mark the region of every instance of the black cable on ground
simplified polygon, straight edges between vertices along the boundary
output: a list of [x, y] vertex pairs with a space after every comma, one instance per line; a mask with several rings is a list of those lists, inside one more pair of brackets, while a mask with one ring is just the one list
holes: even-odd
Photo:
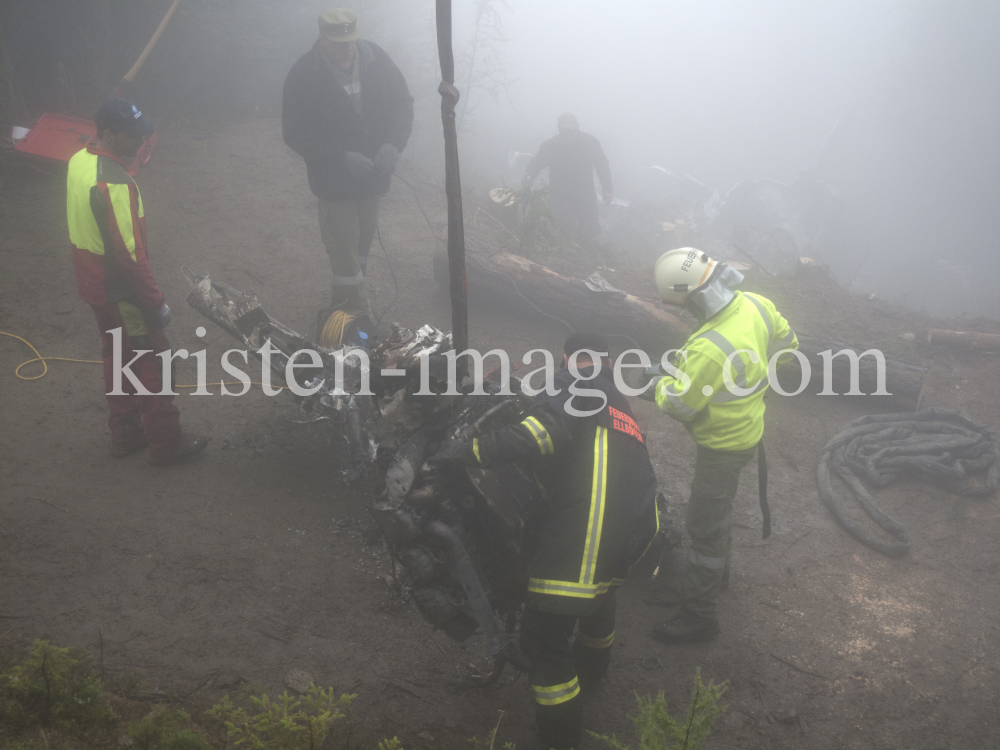
[[[908, 552], [911, 540], [904, 527], [879, 509], [859, 477], [876, 487], [884, 487], [905, 476], [918, 475], [964, 497], [985, 497], [995, 492], [1000, 482], [1000, 433], [957, 410], [932, 408], [914, 412], [865, 416], [854, 420], [824, 446], [817, 472], [820, 497], [842, 525], [864, 544], [891, 557], [900, 557]], [[888, 541], [879, 538], [848, 515], [833, 491], [830, 478], [831, 468], [852, 491], [862, 507], [875, 522], [896, 540]], [[983, 484], [973, 484], [966, 479], [971, 472], [986, 472]]]

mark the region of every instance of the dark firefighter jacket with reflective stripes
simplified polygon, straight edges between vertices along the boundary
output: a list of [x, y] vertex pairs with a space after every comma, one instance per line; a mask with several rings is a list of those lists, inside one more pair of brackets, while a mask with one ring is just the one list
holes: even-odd
[[[664, 377], [656, 384], [656, 402], [662, 410], [685, 424], [697, 444], [714, 450], [737, 451], [752, 448], [761, 440], [764, 427], [764, 396], [768, 386], [768, 361], [773, 354], [784, 349], [798, 349], [798, 342], [795, 333], [770, 300], [756, 294], [737, 292], [734, 299], [693, 334], [679, 354], [675, 365], [682, 377]], [[726, 373], [726, 361], [734, 352], [730, 369]], [[757, 361], [753, 361], [751, 352], [756, 355]]]
[[94, 306], [127, 301], [144, 313], [153, 313], [163, 305], [163, 298], [156, 284], [146, 256], [146, 235], [142, 200], [135, 182], [120, 162], [108, 152], [87, 148], [70, 158], [67, 177], [67, 219], [79, 293], [83, 300]]
[[[659, 529], [655, 504], [656, 478], [641, 434], [625, 398], [615, 386], [610, 373], [604, 368], [594, 379], [577, 384], [579, 389], [595, 389], [605, 394], [606, 402], [594, 416], [576, 417], [564, 410], [568, 400], [579, 411], [590, 411], [602, 406], [600, 396], [572, 396], [568, 390], [574, 379], [568, 370], [560, 370], [554, 380], [558, 396], [539, 395], [525, 420], [475, 440], [472, 447], [480, 463], [488, 465], [503, 461], [519, 461], [531, 464], [548, 505], [539, 520], [537, 547], [529, 568], [528, 606], [540, 610], [583, 617], [596, 609], [599, 597], [622, 582], [629, 567], [638, 561]], [[592, 368], [580, 368], [583, 378], [592, 375]]]

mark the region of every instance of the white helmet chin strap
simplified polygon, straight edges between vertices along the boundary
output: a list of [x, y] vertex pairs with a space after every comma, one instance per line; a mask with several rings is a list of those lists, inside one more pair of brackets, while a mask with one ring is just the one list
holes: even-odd
[[744, 281], [744, 275], [724, 263], [719, 263], [719, 269], [705, 285], [688, 295], [685, 305], [702, 321], [706, 321], [723, 309], [734, 298], [736, 288]]

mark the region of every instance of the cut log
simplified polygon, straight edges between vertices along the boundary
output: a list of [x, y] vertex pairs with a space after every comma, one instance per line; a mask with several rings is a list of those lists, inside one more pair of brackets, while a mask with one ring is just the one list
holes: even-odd
[[[593, 291], [583, 280], [562, 275], [546, 267], [519, 256], [508, 253], [499, 253], [486, 258], [470, 256], [467, 271], [470, 298], [482, 295], [529, 307], [521, 295], [547, 315], [561, 319], [577, 330], [594, 330], [615, 338], [611, 343], [619, 350], [631, 348], [631, 344], [618, 336], [627, 336], [636, 341], [655, 361], [666, 351], [683, 346], [691, 329], [681, 318], [633, 295], [618, 291]], [[434, 260], [435, 279], [440, 283], [447, 278], [446, 256], [438, 254]]]
[[[583, 280], [565, 276], [522, 257], [507, 253], [499, 253], [488, 257], [469, 256], [467, 268], [470, 299], [489, 298], [507, 305], [530, 306], [521, 295], [546, 315], [561, 319], [578, 330], [590, 329], [614, 336], [625, 335], [633, 339], [656, 361], [665, 351], [682, 347], [692, 330], [683, 319], [654, 304], [623, 292], [593, 291]], [[886, 391], [914, 404], [918, 399], [926, 372], [925, 368], [899, 360], [885, 359]], [[818, 393], [823, 389], [824, 360], [820, 353], [830, 349], [835, 354], [843, 350], [851, 350], [858, 354], [875, 347], [849, 345], [798, 332], [800, 349], [810, 362], [812, 376], [807, 392]], [[844, 395], [850, 388], [850, 361], [846, 355], [833, 357], [831, 370], [833, 391]], [[858, 360], [859, 388], [866, 395], [877, 390], [877, 366], [875, 358], [870, 355]], [[799, 381], [797, 364], [793, 363], [781, 377], [781, 382], [786, 391], [796, 391]], [[447, 257], [440, 253], [434, 260], [434, 276], [440, 284], [447, 284]], [[622, 350], [631, 346], [625, 340], [612, 340], [615, 349]]]
[[[879, 347], [851, 345], [798, 332], [799, 349], [809, 361], [811, 370], [810, 392], [818, 393], [824, 388], [824, 370], [826, 364], [821, 352], [832, 351], [834, 356], [843, 351], [852, 351], [857, 355]], [[927, 369], [901, 360], [885, 358], [885, 389], [890, 395], [901, 398], [915, 405], [920, 395]], [[846, 394], [851, 388], [851, 359], [845, 354], [832, 357], [830, 368], [832, 389], [838, 394]], [[866, 395], [874, 394], [878, 386], [878, 362], [872, 354], [858, 359], [858, 388]], [[780, 378], [783, 385], [787, 378], [795, 383], [785, 390], [795, 390], [799, 381], [798, 377], [791, 377], [791, 373], [799, 372], [797, 360], [788, 367], [789, 375]]]
[[975, 351], [1000, 351], [1000, 334], [952, 331], [939, 329], [929, 329], [926, 339], [928, 343], [944, 344], [963, 349]]

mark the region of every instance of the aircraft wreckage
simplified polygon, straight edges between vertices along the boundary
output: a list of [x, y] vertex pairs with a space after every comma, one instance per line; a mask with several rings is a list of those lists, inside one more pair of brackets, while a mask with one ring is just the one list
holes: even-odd
[[[369, 507], [386, 540], [403, 595], [412, 598], [425, 620], [459, 642], [480, 630], [485, 635], [495, 662], [492, 680], [496, 680], [507, 661], [524, 670], [529, 664], [511, 639], [527, 588], [532, 516], [543, 502], [536, 484], [522, 468], [512, 464], [486, 470], [477, 468], [430, 469], [424, 462], [445, 439], [468, 438], [522, 419], [529, 403], [513, 378], [506, 389], [495, 374], [484, 378], [485, 395], [447, 394], [446, 352], [452, 349], [451, 335], [427, 324], [415, 332], [393, 324], [391, 335], [369, 351], [347, 347], [335, 350], [321, 347], [268, 315], [253, 295], [204, 277], [188, 277], [193, 287], [187, 302], [271, 366], [271, 371], [284, 378], [288, 361], [298, 351], [309, 349], [319, 354], [319, 363], [295, 363], [307, 396], [295, 396], [303, 422], [323, 423], [346, 455], [345, 479], [351, 480], [371, 472], [382, 479]], [[429, 359], [421, 384], [421, 361]]]

